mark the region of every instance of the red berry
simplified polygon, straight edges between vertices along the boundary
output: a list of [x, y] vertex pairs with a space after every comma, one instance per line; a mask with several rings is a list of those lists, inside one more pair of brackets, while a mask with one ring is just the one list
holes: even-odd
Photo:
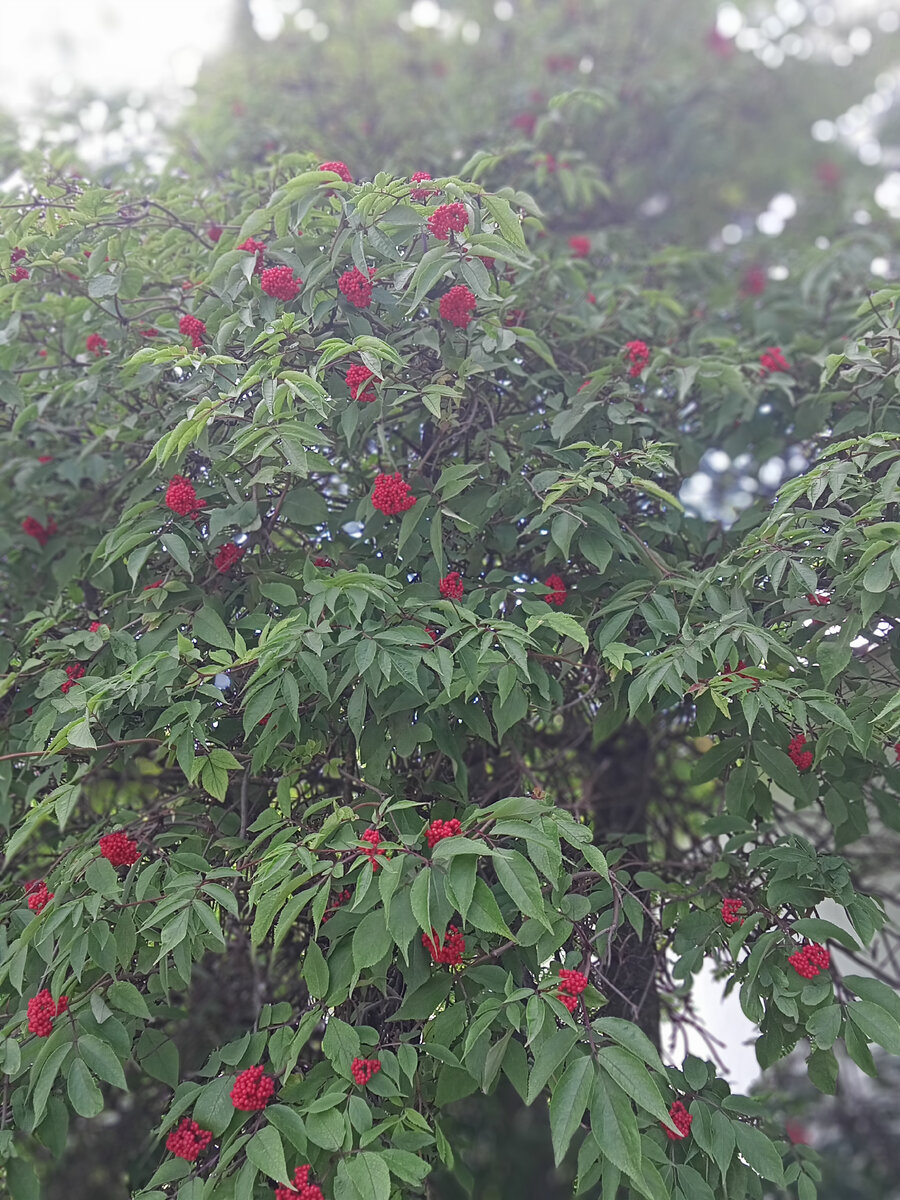
[[314, 558], [313, 565], [319, 568], [329, 568], [333, 565], [330, 559], [321, 556]]
[[51, 1034], [53, 1027], [53, 1019], [57, 1014], [57, 1007], [48, 989], [42, 989], [27, 1003], [28, 1031], [39, 1037], [46, 1037]]
[[169, 1133], [166, 1143], [167, 1150], [176, 1156], [184, 1159], [189, 1162], [194, 1162], [210, 1143], [213, 1135], [211, 1131], [202, 1130], [199, 1125], [188, 1117], [183, 1117], [177, 1128]]
[[12, 272], [10, 276], [10, 282], [15, 283], [29, 279], [29, 271], [23, 267], [16, 267]]
[[514, 128], [521, 129], [528, 137], [533, 134], [536, 124], [537, 116], [526, 112], [522, 112], [513, 117], [511, 123]]
[[22, 528], [25, 533], [39, 542], [42, 547], [45, 547], [51, 536], [57, 532], [56, 522], [52, 519], [48, 521], [48, 525], [45, 527], [33, 517], [27, 517], [22, 523]]
[[115, 867], [132, 865], [140, 859], [141, 853], [135, 840], [131, 839], [123, 832], [115, 832], [101, 837], [98, 843], [101, 855]]
[[235, 248], [256, 255], [256, 262], [254, 268], [254, 272], [259, 274], [263, 273], [264, 258], [266, 247], [265, 243], [255, 241], [253, 238], [248, 238]]
[[74, 663], [66, 666], [65, 671], [68, 678], [61, 686], [61, 690], [65, 695], [71, 690], [86, 673], [85, 668], [81, 663]]
[[212, 224], [207, 231], [207, 235], [212, 242], [217, 243], [220, 239], [223, 231], [222, 227], [216, 224]]
[[293, 1180], [293, 1187], [286, 1185], [279, 1185], [275, 1190], [275, 1200], [323, 1200], [323, 1194], [320, 1188], [316, 1185], [309, 1183], [310, 1166], [306, 1165], [295, 1169]]
[[368, 847], [361, 850], [361, 853], [367, 857], [372, 864], [374, 870], [377, 871], [380, 865], [377, 860], [377, 856], [383, 855], [387, 852], [380, 847], [381, 836], [379, 831], [374, 828], [370, 828], [361, 835], [361, 840], [368, 843]]
[[574, 257], [578, 258], [589, 257], [591, 250], [591, 243], [588, 237], [575, 235], [569, 238], [569, 247]]
[[[727, 925], [731, 926], [739, 921], [738, 913], [743, 906], [743, 901], [738, 898], [724, 898], [722, 902], [721, 911], [722, 919]], [[742, 919], [739, 924], [743, 924]]]
[[[431, 196], [440, 194], [437, 190], [433, 190], [417, 188], [413, 188], [410, 193], [410, 197], [414, 202], [425, 203]], [[412, 174], [411, 179], [411, 183], [418, 183], [431, 180], [432, 176], [427, 172], [423, 171], [419, 171]]]
[[286, 266], [268, 268], [262, 272], [260, 282], [261, 289], [267, 294], [277, 299], [287, 301], [296, 297], [299, 292], [302, 281], [299, 277], [295, 277], [290, 267]]
[[342, 180], [348, 183], [353, 183], [353, 178], [348, 168], [344, 162], [337, 161], [322, 163], [317, 169], [321, 171], [332, 171], [338, 174]]
[[24, 248], [18, 247], [14, 247], [10, 254], [10, 264], [13, 265], [25, 257], [27, 252]]
[[181, 316], [179, 323], [179, 329], [180, 333], [191, 338], [192, 344], [195, 349], [200, 348], [203, 344], [203, 338], [206, 333], [206, 327], [204, 322], [189, 314]]
[[422, 944], [427, 949], [435, 963], [453, 966], [461, 964], [465, 948], [465, 941], [456, 927], [452, 925], [448, 927], [442, 943], [438, 939], [437, 931], [433, 928], [431, 939], [426, 934], [422, 934]]
[[477, 303], [475, 295], [466, 286], [456, 285], [441, 297], [439, 307], [440, 316], [459, 328], [466, 328], [471, 321]]
[[454, 571], [449, 573], [440, 580], [439, 586], [440, 596], [454, 600], [461, 600], [464, 590], [462, 579], [459, 572]]
[[681, 1140], [689, 1136], [692, 1122], [692, 1118], [681, 1101], [676, 1101], [669, 1110], [669, 1115], [678, 1132], [671, 1130], [668, 1126], [664, 1126], [665, 1132], [670, 1140]]
[[741, 293], [746, 296], [757, 295], [761, 294], [766, 290], [767, 282], [767, 273], [761, 266], [751, 266], [744, 274], [741, 286]]
[[187, 516], [192, 515], [198, 510], [197, 495], [194, 486], [183, 476], [175, 475], [169, 483], [165, 495], [165, 504], [172, 511], [178, 515]]
[[587, 976], [580, 971], [561, 969], [559, 973], [560, 985], [561, 990], [577, 997], [581, 995], [585, 990], [588, 984]]
[[381, 1069], [381, 1065], [380, 1061], [374, 1059], [370, 1060], [358, 1058], [354, 1058], [351, 1065], [351, 1073], [355, 1083], [361, 1086], [365, 1086], [376, 1073]]
[[360, 309], [369, 307], [374, 286], [371, 280], [375, 273], [375, 268], [368, 268], [369, 279], [364, 275], [356, 266], [344, 272], [338, 279], [338, 286], [340, 291], [352, 305]]
[[239, 546], [232, 542], [230, 542], [220, 548], [214, 559], [214, 564], [215, 568], [218, 573], [225, 573], [242, 557], [245, 552], [245, 546]]
[[351, 398], [363, 402], [370, 402], [376, 400], [376, 395], [368, 380], [374, 378], [374, 373], [364, 365], [354, 364], [349, 367], [346, 374], [345, 381], [350, 391]]
[[567, 591], [565, 583], [559, 575], [553, 574], [546, 579], [545, 586], [551, 591], [542, 598], [548, 603], [555, 606], [560, 607], [564, 604], [567, 596]]
[[54, 894], [49, 892], [45, 882], [42, 880], [27, 890], [30, 892], [27, 903], [30, 910], [38, 914], [43, 911], [49, 901], [53, 898]]
[[450, 232], [462, 233], [468, 224], [469, 218], [465, 205], [459, 202], [441, 205], [432, 212], [427, 222], [430, 231], [438, 240], [448, 240]]
[[626, 343], [624, 349], [627, 358], [630, 363], [629, 375], [633, 377], [639, 376], [648, 363], [650, 356], [649, 347], [642, 341], [636, 340]]
[[433, 848], [440, 841], [446, 838], [457, 836], [461, 834], [461, 825], [458, 819], [454, 818], [446, 821], [435, 819], [426, 827], [424, 832], [429, 848]]
[[791, 373], [791, 368], [785, 359], [782, 350], [778, 347], [770, 347], [760, 356], [761, 374], [763, 376], [776, 372]]
[[788, 755], [797, 767], [798, 771], [802, 772], [809, 769], [812, 765], [814, 756], [811, 751], [802, 749], [806, 743], [805, 735], [801, 733], [795, 736], [790, 742], [788, 746]]
[[258, 1111], [265, 1108], [274, 1091], [275, 1085], [274, 1079], [264, 1074], [264, 1066], [258, 1065], [245, 1070], [238, 1075], [230, 1095], [234, 1107], [242, 1111]]
[[103, 337], [96, 333], [91, 333], [86, 340], [86, 349], [96, 357], [100, 357], [103, 352], [107, 349], [108, 343]]
[[393, 475], [380, 474], [376, 477], [372, 499], [372, 506], [386, 515], [397, 515], [408, 510], [416, 504], [416, 498], [411, 493], [411, 489], [398, 472]]
[[330, 902], [323, 915], [322, 920], [323, 925], [334, 915], [337, 910], [351, 899], [351, 891], [346, 888], [339, 892], [333, 892], [330, 898]]

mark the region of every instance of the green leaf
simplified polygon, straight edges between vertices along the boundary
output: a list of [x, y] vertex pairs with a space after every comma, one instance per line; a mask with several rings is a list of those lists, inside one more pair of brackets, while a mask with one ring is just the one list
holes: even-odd
[[743, 1122], [734, 1122], [734, 1130], [738, 1150], [749, 1165], [762, 1176], [780, 1186], [784, 1186], [782, 1159], [771, 1140], [760, 1130]]
[[530, 917], [538, 921], [548, 929], [552, 928], [548, 918], [539, 882], [535, 871], [523, 856], [517, 851], [510, 850], [494, 856], [493, 865], [499, 881], [517, 908]]
[[880, 1045], [891, 1054], [900, 1054], [900, 1023], [880, 1006], [864, 1000], [860, 1000], [847, 1005], [846, 1013], [849, 1018], [866, 1037]]
[[667, 1127], [672, 1127], [667, 1108], [656, 1084], [644, 1063], [622, 1047], [618, 1046], [599, 1047], [596, 1053], [598, 1064], [618, 1085], [632, 1101], [663, 1123]]
[[510, 244], [520, 250], [527, 251], [527, 244], [522, 231], [521, 224], [508, 201], [499, 196], [486, 193], [481, 196], [481, 202], [490, 214], [497, 226], [500, 234]]
[[202, 1088], [195, 1101], [192, 1114], [193, 1118], [201, 1128], [210, 1130], [217, 1137], [221, 1136], [228, 1126], [235, 1111], [230, 1094], [235, 1082], [235, 1077], [231, 1075], [216, 1078]]
[[96, 1076], [124, 1091], [128, 1090], [123, 1068], [117, 1056], [110, 1045], [91, 1034], [80, 1034], [78, 1041], [78, 1052]]
[[432, 1016], [440, 1005], [445, 1001], [453, 986], [453, 980], [446, 971], [431, 977], [407, 995], [400, 1007], [391, 1017], [391, 1021], [416, 1020], [425, 1020]]
[[468, 915], [468, 921], [477, 928], [487, 932], [499, 934], [504, 937], [513, 940], [513, 934], [504, 921], [494, 896], [483, 880], [477, 876]]
[[807, 1032], [810, 1038], [819, 1049], [827, 1050], [833, 1045], [840, 1031], [842, 1016], [841, 1007], [835, 1004], [831, 1004], [815, 1011], [806, 1023]]
[[309, 940], [305, 954], [301, 976], [306, 981], [310, 994], [317, 999], [324, 999], [328, 992], [329, 984], [329, 969], [318, 943], [314, 940]]
[[234, 642], [221, 617], [210, 605], [206, 604], [195, 614], [192, 625], [195, 635], [206, 644], [231, 651], [234, 651]]
[[289, 1184], [289, 1180], [280, 1133], [274, 1127], [268, 1125], [258, 1131], [246, 1146], [246, 1157], [264, 1174], [280, 1183]]
[[641, 1138], [634, 1112], [626, 1095], [611, 1079], [602, 1080], [598, 1079], [593, 1091], [591, 1106], [591, 1129], [603, 1155], [628, 1176], [637, 1180], [641, 1180]]
[[526, 619], [526, 629], [529, 634], [541, 626], [547, 626], [562, 636], [568, 637], [575, 641], [587, 652], [589, 643], [585, 631], [580, 623], [573, 617], [565, 613], [557, 612], [549, 612], [545, 614], [530, 616]]
[[362, 1200], [390, 1200], [391, 1187], [389, 1170], [382, 1157], [376, 1153], [365, 1151], [346, 1159], [348, 1173]]
[[165, 550], [173, 556], [178, 564], [189, 576], [193, 577], [189, 550], [183, 538], [171, 531], [161, 536], [160, 540]]
[[354, 932], [352, 946], [352, 955], [355, 968], [360, 970], [378, 963], [384, 958], [394, 944], [386, 923], [386, 915], [384, 907], [380, 906], [368, 912]]
[[529, 1077], [526, 1104], [530, 1105], [539, 1096], [551, 1077], [572, 1049], [579, 1037], [579, 1031], [565, 1027], [559, 1029], [543, 1042], [535, 1054], [534, 1063]]
[[69, 1067], [67, 1081], [67, 1092], [73, 1108], [81, 1117], [91, 1118], [97, 1116], [104, 1108], [102, 1093], [81, 1058], [76, 1058]]
[[142, 995], [135, 985], [127, 981], [117, 980], [111, 984], [106, 994], [106, 998], [111, 1006], [131, 1015], [147, 1019], [152, 1016]]
[[844, 984], [860, 998], [878, 1006], [885, 1010], [894, 1020], [900, 1023], [900, 996], [889, 986], [880, 980], [873, 978], [854, 975], [844, 975], [843, 980]]
[[5, 1170], [10, 1200], [41, 1200], [41, 1189], [33, 1165], [29, 1160], [22, 1158], [13, 1158], [6, 1161]]
[[550, 1124], [555, 1166], [560, 1165], [579, 1126], [590, 1099], [595, 1077], [593, 1063], [588, 1055], [579, 1054], [569, 1065], [553, 1091], [550, 1103]]
[[850, 933], [829, 921], [818, 918], [801, 918], [793, 923], [792, 928], [793, 932], [814, 941], [822, 943], [828, 940], [833, 940], [851, 950], [860, 951], [859, 945]]

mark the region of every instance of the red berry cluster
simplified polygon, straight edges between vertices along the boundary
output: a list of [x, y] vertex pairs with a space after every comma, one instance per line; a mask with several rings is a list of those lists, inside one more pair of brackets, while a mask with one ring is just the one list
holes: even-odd
[[238, 1075], [230, 1095], [234, 1107], [242, 1111], [258, 1111], [265, 1108], [274, 1091], [275, 1083], [273, 1078], [264, 1074], [264, 1066], [258, 1065], [245, 1070]]
[[375, 268], [369, 268], [368, 279], [356, 266], [344, 272], [338, 279], [338, 287], [341, 292], [352, 305], [360, 309], [369, 307], [371, 301], [373, 287], [372, 278], [375, 273]]
[[553, 574], [546, 579], [545, 586], [551, 591], [543, 598], [547, 603], [555, 606], [560, 607], [564, 604], [567, 596], [567, 591], [565, 583], [559, 575]]
[[322, 917], [322, 923], [323, 925], [334, 915], [337, 910], [351, 899], [351, 893], [350, 889], [346, 888], [339, 892], [333, 892], [330, 898], [330, 903]]
[[354, 1058], [351, 1065], [351, 1073], [355, 1083], [360, 1086], [365, 1086], [370, 1080], [381, 1068], [381, 1064], [379, 1060], [371, 1059]]
[[321, 556], [314, 559], [313, 565], [319, 568], [329, 568], [333, 565], [330, 559]]
[[460, 835], [461, 831], [461, 825], [458, 819], [454, 818], [446, 821], [435, 819], [426, 828], [424, 832], [429, 848], [433, 849], [436, 844], [443, 839]]
[[98, 843], [101, 855], [115, 867], [132, 865], [140, 859], [141, 853], [135, 840], [131, 839], [123, 832], [116, 832], [102, 836]]
[[98, 632], [101, 627], [101, 622], [96, 620], [91, 622], [89, 626], [89, 632]]
[[108, 343], [103, 337], [96, 333], [91, 333], [86, 340], [86, 349], [96, 357], [100, 357], [103, 352], [107, 349]]
[[790, 373], [791, 369], [790, 365], [786, 362], [782, 350], [778, 347], [769, 347], [760, 357], [759, 361], [762, 369], [761, 374], [765, 376], [771, 373], [779, 372]]
[[638, 377], [649, 362], [650, 356], [650, 350], [645, 342], [638, 340], [633, 340], [625, 344], [624, 351], [630, 364], [629, 373], [630, 377]]
[[260, 282], [261, 290], [274, 298], [286, 301], [296, 298], [303, 280], [299, 277], [295, 277], [290, 267], [286, 266], [268, 268], [262, 272]]
[[186, 516], [192, 515], [198, 510], [197, 495], [195, 488], [187, 479], [180, 475], [175, 475], [169, 482], [165, 495], [165, 504], [170, 510], [179, 515]]
[[801, 733], [795, 736], [790, 742], [788, 746], [788, 754], [789, 756], [800, 772], [807, 770], [811, 767], [814, 757], [812, 751], [802, 749], [806, 743], [805, 735]]
[[669, 1115], [678, 1132], [673, 1131], [667, 1126], [663, 1126], [667, 1135], [670, 1140], [681, 1140], [689, 1137], [692, 1121], [692, 1117], [681, 1101], [675, 1101], [669, 1111]]
[[212, 224], [207, 230], [207, 235], [212, 242], [217, 243], [220, 239], [224, 229], [219, 224]]
[[214, 565], [217, 572], [222, 573], [226, 572], [244, 555], [246, 547], [230, 542], [220, 548], [214, 558]]
[[19, 247], [14, 247], [10, 254], [10, 264], [13, 265], [26, 257], [26, 249]]
[[64, 996], [60, 997], [58, 1003], [54, 1002], [49, 989], [42, 989], [27, 1003], [28, 1031], [39, 1037], [46, 1037], [50, 1035], [53, 1029], [53, 1019], [67, 1010], [68, 1006], [68, 999]]
[[591, 251], [591, 243], [588, 237], [575, 235], [569, 238], [569, 247], [574, 257], [580, 258], [584, 257], [588, 257]]
[[739, 898], [724, 898], [722, 902], [721, 911], [722, 919], [726, 925], [731, 926], [738, 922], [743, 925], [743, 920], [738, 918], [738, 914], [743, 905], [743, 901]]
[[35, 913], [41, 913], [49, 901], [53, 898], [54, 894], [49, 892], [45, 881], [41, 880], [26, 887], [26, 894], [28, 894], [28, 908]]
[[350, 391], [351, 399], [363, 402], [370, 402], [376, 400], [376, 395], [372, 387], [367, 381], [374, 378], [374, 373], [364, 365], [354, 364], [349, 367], [346, 374], [345, 381]]
[[361, 835], [361, 839], [368, 844], [367, 848], [361, 850], [361, 853], [367, 857], [372, 864], [373, 870], [377, 871], [380, 865], [376, 856], [384, 855], [386, 851], [380, 847], [381, 836], [379, 831], [374, 828], [370, 828]]
[[162, 580], [158, 580], [144, 586], [142, 590], [152, 590], [158, 588], [162, 586], [164, 581]]
[[526, 317], [526, 310], [518, 308], [512, 308], [503, 316], [503, 324], [507, 327], [515, 327], [523, 325]]
[[317, 170], [324, 171], [332, 171], [338, 174], [342, 180], [348, 183], [353, 183], [353, 177], [345, 163], [337, 161], [322, 163]]
[[472, 319], [472, 314], [476, 307], [476, 298], [469, 288], [461, 285], [456, 285], [443, 295], [440, 300], [439, 309], [441, 318], [449, 321], [458, 328], [466, 328]]
[[206, 333], [206, 324], [201, 320], [191, 315], [187, 314], [181, 317], [179, 323], [179, 330], [182, 335], [189, 336], [192, 342], [193, 348], [198, 349], [203, 345], [203, 338]]
[[533, 135], [537, 120], [537, 116], [523, 111], [512, 118], [511, 123], [514, 128], [521, 129], [528, 136]]
[[47, 526], [45, 527], [33, 517], [27, 517], [22, 523], [22, 529], [29, 536], [35, 538], [43, 548], [52, 536], [57, 532], [57, 526], [53, 519], [49, 520]]
[[816, 943], [805, 946], [788, 957], [788, 962], [801, 977], [808, 980], [815, 978], [820, 972], [830, 967], [830, 952], [822, 946]]
[[64, 694], [68, 694], [72, 687], [76, 686], [79, 680], [85, 676], [85, 667], [80, 663], [66, 665], [65, 670], [67, 676], [67, 680], [61, 684], [61, 690]]
[[380, 474], [376, 477], [372, 499], [372, 506], [386, 515], [397, 515], [408, 510], [415, 505], [416, 499], [411, 493], [410, 487], [397, 471], [394, 475]]
[[581, 971], [561, 969], [559, 973], [560, 989], [556, 997], [571, 1014], [577, 1006], [579, 997], [586, 989], [588, 982], [587, 978]]
[[[418, 188], [413, 188], [410, 193], [410, 197], [414, 202], [425, 203], [433, 195], [439, 195], [438, 190], [433, 190]], [[415, 184], [425, 181], [430, 181], [432, 177], [429, 172], [419, 171], [412, 174], [411, 179], [411, 183]]]
[[447, 240], [451, 231], [461, 233], [468, 224], [469, 217], [465, 205], [459, 202], [438, 206], [429, 217], [427, 223], [430, 231], [438, 240]]
[[309, 1183], [309, 1176], [311, 1169], [309, 1164], [295, 1169], [293, 1180], [293, 1187], [286, 1185], [279, 1185], [275, 1190], [275, 1200], [323, 1200], [323, 1194], [320, 1188], [316, 1185]]
[[255, 241], [253, 238], [248, 238], [235, 248], [256, 255], [256, 262], [254, 268], [254, 273], [262, 273], [266, 247], [265, 243]]
[[440, 580], [439, 587], [440, 594], [442, 597], [454, 600], [459, 600], [462, 598], [464, 589], [462, 579], [459, 572], [454, 571], [449, 573]]
[[818, 592], [806, 594], [806, 599], [811, 606], [822, 606], [830, 604], [830, 596], [824, 593]]
[[448, 927], [442, 943], [438, 939], [437, 931], [432, 927], [432, 938], [428, 938], [427, 934], [422, 934], [422, 944], [427, 949], [435, 963], [452, 966], [460, 965], [465, 951], [465, 940], [456, 927], [452, 925]]
[[16, 267], [11, 274], [10, 278], [10, 282], [15, 283], [29, 279], [29, 271], [23, 267]]
[[751, 266], [744, 274], [740, 290], [743, 295], [747, 296], [756, 295], [760, 295], [766, 290], [767, 282], [767, 273], [761, 266]]
[[213, 1136], [211, 1131], [202, 1130], [199, 1125], [188, 1117], [183, 1117], [176, 1129], [169, 1133], [166, 1142], [166, 1147], [169, 1152], [189, 1162], [194, 1162], [210, 1143]]

